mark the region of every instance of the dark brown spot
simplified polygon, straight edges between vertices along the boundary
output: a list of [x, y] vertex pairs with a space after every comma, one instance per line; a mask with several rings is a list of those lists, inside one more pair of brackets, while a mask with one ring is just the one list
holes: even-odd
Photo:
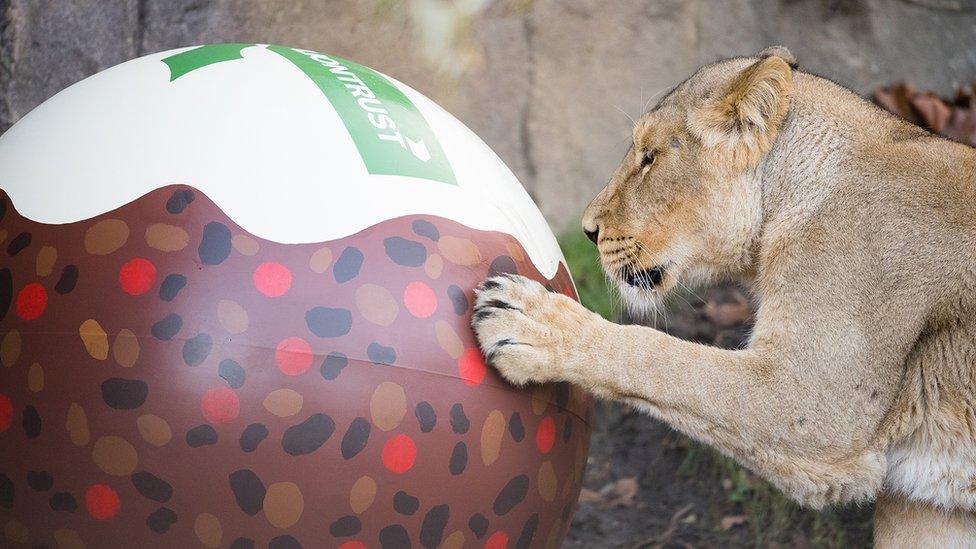
[[51, 509], [55, 511], [74, 512], [77, 508], [77, 502], [75, 498], [71, 493], [65, 492], [55, 492], [49, 499], [49, 505]]
[[529, 478], [525, 475], [518, 475], [510, 480], [502, 489], [497, 496], [493, 504], [493, 510], [496, 515], [503, 516], [512, 510], [518, 504], [523, 501], [528, 491], [529, 483]]
[[162, 534], [168, 531], [171, 526], [177, 521], [177, 514], [172, 509], [165, 507], [161, 507], [149, 514], [146, 520], [147, 526], [154, 532], [158, 534]]
[[366, 447], [369, 437], [371, 429], [371, 424], [365, 418], [357, 417], [352, 421], [341, 442], [341, 453], [344, 459], [350, 459], [356, 456]]
[[144, 381], [138, 380], [118, 378], [111, 378], [104, 381], [101, 385], [102, 398], [106, 405], [117, 410], [131, 410], [136, 409], [142, 406], [146, 400], [148, 395], [148, 386]]
[[162, 503], [166, 502], [172, 497], [173, 489], [169, 483], [149, 472], [145, 471], [132, 473], [131, 480], [133, 484], [142, 496], [148, 499]]
[[216, 443], [218, 439], [218, 435], [215, 429], [211, 426], [207, 424], [202, 424], [188, 430], [185, 438], [187, 443], [190, 447], [195, 448], [207, 445], [211, 445]]
[[8, 255], [15, 256], [29, 246], [32, 240], [32, 235], [27, 232], [22, 232], [15, 237], [9, 244], [7, 249]]
[[48, 471], [28, 471], [27, 476], [27, 484], [32, 490], [39, 491], [45, 491], [50, 490], [53, 486], [53, 477]]
[[243, 451], [248, 453], [253, 452], [268, 435], [269, 431], [265, 425], [258, 423], [252, 423], [247, 426], [242, 433], [240, 439], [240, 446]]
[[417, 512], [421, 503], [418, 498], [411, 495], [406, 492], [401, 490], [394, 495], [393, 502], [394, 510], [403, 515], [410, 516]]
[[267, 490], [260, 478], [252, 471], [248, 469], [242, 469], [233, 472], [229, 476], [229, 482], [237, 503], [241, 510], [248, 515], [253, 516], [258, 513], [262, 509]]
[[331, 436], [335, 428], [335, 423], [328, 415], [320, 413], [311, 416], [303, 422], [286, 429], [282, 438], [282, 448], [289, 454], [295, 456], [311, 453], [323, 445]]
[[435, 506], [428, 511], [423, 520], [420, 533], [420, 542], [422, 546], [428, 549], [435, 549], [441, 542], [443, 537], [443, 533], [448, 521], [450, 514], [449, 505], [443, 504]]

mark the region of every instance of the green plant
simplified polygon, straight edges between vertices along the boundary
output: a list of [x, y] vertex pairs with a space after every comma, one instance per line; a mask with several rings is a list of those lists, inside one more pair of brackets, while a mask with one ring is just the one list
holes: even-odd
[[581, 302], [584, 306], [608, 319], [614, 319], [615, 297], [604, 275], [599, 259], [599, 254], [596, 248], [581, 231], [572, 231], [562, 234], [558, 240], [576, 285], [577, 291]]

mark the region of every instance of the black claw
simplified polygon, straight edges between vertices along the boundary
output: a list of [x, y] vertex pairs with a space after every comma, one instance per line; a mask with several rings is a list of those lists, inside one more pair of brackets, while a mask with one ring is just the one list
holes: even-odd
[[493, 311], [484, 308], [480, 308], [475, 311], [473, 317], [473, 321], [478, 322], [483, 321], [493, 315]]
[[493, 308], [522, 311], [521, 309], [499, 299], [491, 299], [484, 303], [480, 308]]
[[492, 368], [496, 368], [494, 360], [497, 353], [497, 349], [493, 349], [485, 354], [485, 364]]
[[480, 284], [479, 289], [482, 291], [487, 290], [491, 290], [496, 289], [501, 287], [500, 283], [493, 279], [488, 279], [490, 280], [486, 280]]

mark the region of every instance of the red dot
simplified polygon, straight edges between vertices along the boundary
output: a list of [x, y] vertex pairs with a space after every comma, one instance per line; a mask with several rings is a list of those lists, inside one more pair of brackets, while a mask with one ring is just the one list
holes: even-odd
[[401, 434], [395, 436], [386, 442], [382, 450], [381, 457], [384, 466], [391, 471], [395, 473], [403, 473], [409, 470], [414, 464], [416, 459], [417, 449], [414, 442], [410, 437]]
[[229, 422], [237, 417], [240, 409], [240, 403], [237, 395], [232, 389], [225, 387], [215, 387], [205, 392], [202, 398], [201, 407], [204, 416], [208, 422], [217, 424]]
[[146, 259], [142, 258], [135, 258], [126, 263], [120, 268], [119, 275], [119, 284], [124, 292], [134, 296], [143, 294], [151, 289], [156, 279], [157, 271], [153, 263]]
[[280, 371], [287, 375], [292, 376], [300, 375], [309, 369], [313, 361], [313, 356], [311, 347], [304, 339], [297, 337], [293, 337], [284, 340], [279, 343], [277, 347], [275, 357], [277, 365]]
[[42, 315], [46, 307], [48, 299], [46, 289], [39, 283], [30, 283], [23, 288], [17, 295], [15, 308], [17, 316], [24, 320], [34, 320]]
[[482, 382], [486, 374], [486, 367], [481, 352], [476, 348], [467, 348], [458, 359], [459, 373], [465, 384], [472, 386], [476, 386]]
[[259, 265], [255, 270], [252, 277], [256, 288], [263, 294], [269, 297], [278, 297], [284, 294], [289, 290], [292, 283], [292, 275], [287, 267], [277, 262], [266, 262]]
[[112, 518], [117, 515], [120, 507], [120, 500], [118, 494], [110, 486], [102, 484], [97, 484], [89, 487], [85, 493], [85, 505], [90, 515], [97, 520], [106, 520]]
[[0, 432], [6, 431], [9, 427], [12, 421], [13, 413], [13, 409], [11, 401], [6, 395], [0, 394]]
[[406, 307], [411, 314], [420, 318], [427, 318], [434, 314], [437, 307], [437, 300], [435, 292], [426, 284], [420, 281], [416, 281], [409, 284], [406, 288], [404, 294], [404, 302]]
[[348, 541], [340, 545], [339, 545], [338, 549], [368, 549], [366, 544], [356, 540]]
[[507, 532], [499, 531], [491, 535], [486, 541], [484, 545], [485, 549], [506, 549], [509, 540]]
[[543, 454], [550, 452], [555, 442], [555, 424], [554, 420], [551, 416], [547, 416], [540, 421], [536, 433], [536, 444], [540, 452], [545, 453]]

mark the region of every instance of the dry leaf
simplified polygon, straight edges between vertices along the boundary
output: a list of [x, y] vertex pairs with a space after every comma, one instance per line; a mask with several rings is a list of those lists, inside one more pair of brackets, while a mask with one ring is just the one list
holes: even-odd
[[597, 492], [593, 490], [585, 488], [582, 488], [579, 495], [578, 501], [581, 503], [596, 503], [604, 501], [603, 497]]
[[748, 523], [749, 518], [745, 515], [730, 515], [722, 518], [720, 522], [722, 531], [727, 531], [737, 526], [743, 525]]
[[624, 506], [629, 507], [633, 505], [639, 489], [639, 485], [637, 481], [636, 477], [624, 477], [610, 485], [607, 495], [613, 497], [608, 497], [607, 506]]
[[931, 92], [919, 92], [909, 85], [903, 83], [876, 90], [873, 95], [874, 101], [887, 110], [925, 128], [949, 138], [971, 145], [976, 146], [976, 83], [966, 87], [960, 87], [952, 100], [942, 98]]

